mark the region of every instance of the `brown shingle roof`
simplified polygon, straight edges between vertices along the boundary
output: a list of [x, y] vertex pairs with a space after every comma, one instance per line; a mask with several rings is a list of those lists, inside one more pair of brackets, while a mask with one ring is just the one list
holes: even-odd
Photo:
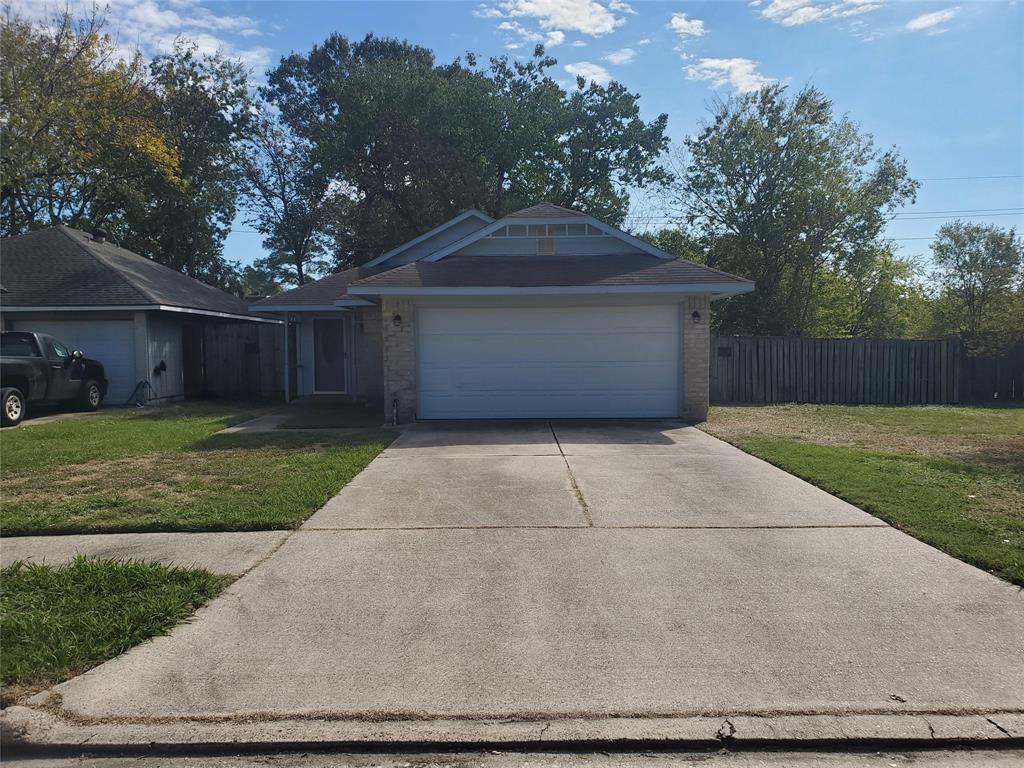
[[613, 256], [561, 256], [549, 257], [527, 256], [452, 256], [437, 262], [413, 262], [352, 283], [352, 287], [363, 289], [390, 288], [503, 287], [638, 286], [713, 284], [731, 283], [738, 286], [747, 285], [750, 281], [688, 261], [663, 259], [646, 255], [617, 255]]
[[556, 218], [572, 216], [587, 216], [584, 213], [547, 202], [543, 202], [509, 214], [504, 218]]
[[271, 309], [275, 306], [307, 306], [330, 305], [347, 294], [347, 286], [354, 281], [375, 275], [392, 267], [382, 265], [377, 267], [362, 267], [352, 268], [259, 301], [252, 304], [253, 311], [258, 311], [262, 308]]
[[5, 289], [3, 304], [12, 307], [161, 305], [243, 315], [248, 314], [247, 304], [237, 297], [108, 242], [97, 243], [87, 233], [66, 226], [58, 226], [0, 240], [0, 261]]

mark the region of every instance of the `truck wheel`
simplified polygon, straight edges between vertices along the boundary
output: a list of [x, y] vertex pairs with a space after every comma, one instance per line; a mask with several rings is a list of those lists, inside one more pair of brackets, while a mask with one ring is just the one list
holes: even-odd
[[102, 402], [102, 392], [98, 383], [94, 380], [86, 380], [83, 384], [79, 398], [79, 405], [83, 410], [94, 411], [98, 410]]
[[16, 426], [22, 421], [25, 415], [26, 409], [25, 397], [19, 389], [15, 388], [4, 388], [0, 393], [0, 418], [3, 426]]

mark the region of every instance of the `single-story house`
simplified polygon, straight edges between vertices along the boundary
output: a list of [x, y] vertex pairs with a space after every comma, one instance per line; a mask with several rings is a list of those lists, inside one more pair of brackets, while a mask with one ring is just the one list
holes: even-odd
[[543, 203], [497, 219], [470, 210], [364, 264], [253, 304], [252, 310], [280, 315], [286, 322], [286, 397], [338, 392], [383, 403], [387, 420], [578, 417], [678, 417], [700, 421], [706, 416], [709, 392], [710, 301], [753, 290], [751, 281], [672, 256], [645, 241], [577, 211]]
[[[204, 393], [207, 389], [205, 379], [208, 360], [205, 341], [210, 324], [271, 323], [280, 325], [280, 321], [251, 314], [244, 300], [112, 244], [100, 234], [93, 235], [67, 226], [57, 226], [0, 240], [0, 277], [4, 290], [0, 297], [0, 328], [48, 333], [103, 364], [109, 384], [106, 404], [118, 405], [130, 402], [161, 402]], [[225, 363], [240, 365], [245, 349], [218, 349], [218, 353], [234, 357]]]

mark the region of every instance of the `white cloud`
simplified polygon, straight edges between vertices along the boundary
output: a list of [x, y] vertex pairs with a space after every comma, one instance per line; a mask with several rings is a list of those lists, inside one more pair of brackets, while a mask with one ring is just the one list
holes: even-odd
[[649, 38], [643, 38], [645, 39], [638, 40], [636, 44], [639, 46], [645, 46], [651, 44], [652, 40]]
[[702, 58], [696, 63], [685, 68], [687, 78], [691, 80], [708, 81], [715, 87], [730, 86], [740, 92], [747, 92], [754, 91], [775, 81], [760, 74], [757, 70], [757, 62], [744, 58]]
[[[219, 52], [229, 58], [237, 60], [261, 74], [270, 61], [271, 50], [267, 47], [244, 45], [242, 39], [261, 36], [260, 22], [247, 16], [219, 13], [198, 0], [106, 0], [102, 5], [106, 21], [106, 31], [116, 39], [119, 54], [127, 59], [138, 49], [147, 57], [172, 51], [177, 40], [191, 41], [200, 53], [210, 54]], [[28, 18], [44, 21], [63, 11], [64, 3], [38, 2], [34, 0], [14, 0], [11, 10]], [[84, 18], [92, 12], [93, 4], [87, 0], [72, 0], [69, 10], [76, 15]]]
[[703, 20], [688, 18], [687, 14], [682, 12], [677, 12], [672, 15], [667, 27], [676, 33], [682, 40], [691, 37], [700, 37], [706, 33]]
[[504, 20], [496, 28], [506, 34], [506, 42], [505, 47], [509, 49], [517, 49], [526, 44], [542, 44], [546, 47], [554, 47], [565, 42], [565, 33], [560, 30], [550, 30], [546, 32], [542, 32], [525, 27], [517, 21]]
[[947, 30], [939, 27], [947, 22], [953, 19], [959, 9], [954, 7], [938, 11], [924, 14], [911, 19], [906, 25], [906, 29], [910, 31], [927, 31], [931, 34], [936, 34]]
[[582, 77], [588, 81], [593, 81], [602, 85], [608, 83], [611, 78], [610, 74], [603, 66], [589, 62], [584, 61], [573, 64], [568, 64], [564, 66], [564, 70], [575, 77]]
[[631, 48], [626, 47], [609, 53], [602, 58], [607, 61], [615, 65], [623, 65], [631, 63], [636, 56], [636, 52]]
[[[870, 12], [881, 8], [884, 3], [880, 0], [773, 0], [761, 10], [761, 16], [784, 26], [799, 26], [835, 18], [845, 18]], [[759, 4], [749, 3], [755, 7]]]
[[571, 47], [586, 47], [587, 43], [583, 40], [577, 39], [571, 43]]
[[625, 22], [622, 13], [635, 13], [630, 6], [620, 0], [499, 0], [494, 5], [480, 4], [473, 12], [478, 18], [534, 19], [541, 29], [571, 31], [593, 36], [601, 36], [609, 33]]

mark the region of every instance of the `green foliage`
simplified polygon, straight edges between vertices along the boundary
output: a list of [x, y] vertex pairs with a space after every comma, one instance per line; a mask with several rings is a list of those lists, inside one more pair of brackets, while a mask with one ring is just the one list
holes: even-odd
[[[849, 118], [834, 116], [832, 103], [811, 86], [787, 98], [786, 87], [775, 85], [716, 104], [713, 117], [698, 135], [684, 142], [690, 160], [674, 191], [683, 213], [682, 217], [691, 233], [706, 243], [707, 264], [757, 281], [757, 291], [725, 301], [718, 309], [720, 329], [732, 333], [799, 335], [814, 332], [816, 315], [825, 304], [822, 286], [831, 276], [861, 284], [869, 275], [892, 283], [892, 270], [882, 268], [880, 235], [888, 214], [914, 196], [917, 184], [908, 178], [905, 164], [895, 150], [880, 152]], [[874, 297], [876, 305], [891, 288], [884, 286]], [[850, 333], [858, 322], [854, 311], [848, 321]]]
[[160, 111], [146, 80], [144, 64], [138, 56], [126, 62], [118, 60], [116, 42], [103, 33], [103, 20], [94, 16], [78, 22], [66, 12], [49, 24], [36, 24], [10, 15], [0, 22], [0, 95], [0, 232], [11, 236], [36, 228], [62, 222], [75, 226], [88, 226], [95, 221], [94, 207], [98, 198], [143, 179], [156, 178], [173, 190], [181, 183], [179, 149], [163, 130]]
[[199, 569], [187, 569], [137, 561], [94, 560], [80, 557], [61, 567], [19, 562], [0, 571], [0, 632], [5, 643], [0, 661], [0, 676], [4, 684], [36, 685], [60, 682], [120, 654], [148, 638], [164, 634], [221, 591], [231, 580]]
[[933, 278], [939, 293], [935, 303], [934, 330], [941, 333], [964, 333], [975, 352], [996, 351], [1024, 336], [1024, 245], [1013, 229], [1004, 230], [993, 225], [971, 224], [960, 221], [954, 221], [940, 228], [932, 245], [933, 259], [936, 268]]
[[581, 82], [568, 94], [546, 72], [555, 62], [539, 48], [527, 63], [496, 59], [480, 68], [472, 55], [445, 65], [437, 64], [431, 51], [402, 41], [369, 36], [356, 44], [336, 33], [305, 55], [292, 54], [270, 74], [265, 96], [279, 110], [286, 124], [309, 148], [311, 163], [326, 182], [339, 191], [330, 226], [340, 267], [360, 263], [472, 207], [497, 216], [543, 199], [590, 212], [614, 223], [621, 220], [628, 206], [627, 189], [663, 182], [669, 177], [657, 162], [667, 143], [665, 115], [648, 124], [638, 118], [638, 97], [615, 82], [606, 87]]
[[150, 65], [150, 85], [160, 113], [160, 124], [169, 142], [178, 149], [180, 183], [171, 185], [159, 176], [149, 175], [136, 184], [126, 185], [97, 201], [93, 217], [104, 222], [114, 239], [122, 246], [221, 288], [234, 288], [234, 268], [222, 259], [223, 243], [234, 221], [240, 181], [238, 170], [239, 148], [251, 121], [246, 71], [240, 64], [216, 55], [198, 55], [194, 46], [179, 44], [172, 53], [158, 57]]
[[198, 55], [194, 46], [179, 44], [173, 52], [151, 61], [148, 72], [140, 56], [122, 62], [116, 41], [104, 33], [104, 19], [96, 15], [78, 22], [67, 11], [48, 26], [14, 18], [0, 24], [4, 55], [0, 79], [3, 98], [0, 144], [0, 227], [5, 235], [60, 223], [87, 229], [104, 227], [115, 242], [172, 268], [224, 288], [237, 288], [236, 268], [222, 259], [222, 245], [234, 219], [238, 184], [238, 148], [250, 121], [251, 104], [244, 68], [219, 56]]
[[903, 338], [923, 335], [930, 317], [927, 297], [919, 279], [919, 270], [916, 264], [898, 257], [886, 246], [879, 246], [863, 258], [841, 270], [827, 267], [822, 270], [816, 289], [818, 293], [808, 330], [809, 335], [828, 337], [858, 337]]
[[653, 233], [644, 234], [643, 238], [662, 250], [683, 259], [700, 263], [706, 263], [705, 245], [684, 229], [676, 228], [664, 228]]
[[[343, 201], [333, 190], [331, 179], [311, 156], [312, 145], [274, 119], [264, 118], [258, 122], [246, 140], [241, 169], [244, 178], [249, 224], [266, 237], [262, 243], [270, 253], [255, 266], [271, 280], [296, 285], [304, 285], [308, 277], [323, 274], [330, 266], [325, 254], [330, 243], [328, 230], [332, 213]], [[255, 273], [247, 273], [247, 279], [255, 278]]]

